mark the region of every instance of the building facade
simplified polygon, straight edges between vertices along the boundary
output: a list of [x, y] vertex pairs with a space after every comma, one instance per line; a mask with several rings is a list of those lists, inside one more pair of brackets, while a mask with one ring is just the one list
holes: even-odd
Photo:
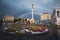
[[6, 22], [13, 22], [14, 21], [14, 17], [12, 16], [4, 16], [3, 21]]
[[60, 7], [56, 7], [58, 8], [55, 8], [51, 18], [52, 18], [51, 23], [52, 21], [52, 24], [60, 25]]
[[47, 13], [43, 13], [40, 17], [41, 21], [40, 19], [40, 23], [47, 24], [49, 23], [51, 19], [51, 15]]
[[51, 20], [51, 15], [47, 13], [43, 13], [43, 15], [41, 15], [41, 20]]

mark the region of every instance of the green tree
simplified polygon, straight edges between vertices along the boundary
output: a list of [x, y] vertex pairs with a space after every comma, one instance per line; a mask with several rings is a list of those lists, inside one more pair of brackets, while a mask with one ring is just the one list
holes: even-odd
[[27, 21], [27, 18], [24, 18], [23, 21]]
[[3, 23], [3, 20], [0, 20], [0, 23]]
[[14, 21], [15, 22], [19, 21], [15, 18]]
[[23, 18], [18, 18], [18, 22], [20, 22], [22, 19]]
[[18, 18], [17, 20], [15, 17], [14, 22], [19, 22], [23, 19], [22, 18]]

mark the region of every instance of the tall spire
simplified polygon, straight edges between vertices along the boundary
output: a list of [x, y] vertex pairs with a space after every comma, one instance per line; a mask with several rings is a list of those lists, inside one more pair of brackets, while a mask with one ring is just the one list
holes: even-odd
[[34, 9], [34, 4], [32, 4], [32, 9]]
[[34, 15], [33, 17], [34, 11], [34, 4], [32, 4], [32, 19], [34, 19]]
[[33, 23], [34, 25], [34, 4], [32, 4], [32, 17], [30, 21], [30, 23]]

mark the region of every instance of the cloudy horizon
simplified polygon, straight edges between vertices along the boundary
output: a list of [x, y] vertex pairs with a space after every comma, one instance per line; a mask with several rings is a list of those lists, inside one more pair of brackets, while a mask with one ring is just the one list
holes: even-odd
[[0, 19], [4, 19], [2, 18], [6, 15], [10, 15], [13, 16], [17, 18], [18, 17], [26, 17], [27, 13], [28, 15], [31, 14], [32, 3], [33, 5], [34, 3], [34, 10], [35, 14], [40, 15], [45, 12], [49, 12], [47, 13], [52, 14], [54, 9], [54, 8], [59, 7], [60, 7], [60, 0], [2, 0], [0, 4], [1, 8], [0, 6]]

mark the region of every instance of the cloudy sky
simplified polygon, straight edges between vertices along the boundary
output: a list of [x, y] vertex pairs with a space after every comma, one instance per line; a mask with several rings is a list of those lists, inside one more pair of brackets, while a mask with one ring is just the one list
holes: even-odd
[[60, 7], [60, 0], [0, 0], [0, 19], [4, 19], [2, 18], [6, 15], [11, 15], [17, 18], [20, 17], [27, 17], [25, 16], [29, 17], [27, 16], [31, 14], [31, 8], [33, 7], [31, 7], [33, 3], [34, 5], [34, 14], [39, 15], [39, 17], [42, 13], [47, 12], [50, 14], [54, 13], [53, 12], [53, 9], [56, 7]]

